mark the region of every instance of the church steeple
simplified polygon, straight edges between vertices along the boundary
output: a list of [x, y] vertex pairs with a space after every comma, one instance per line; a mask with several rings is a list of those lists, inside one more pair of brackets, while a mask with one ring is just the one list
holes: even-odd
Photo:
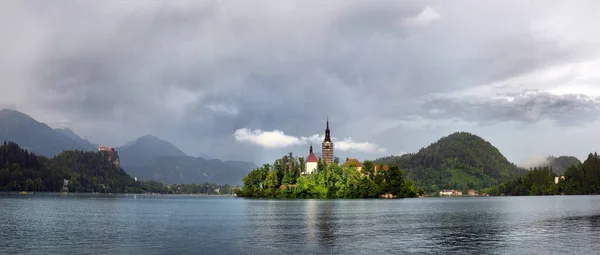
[[324, 142], [322, 144], [322, 157], [326, 164], [327, 165], [328, 165], [332, 164], [333, 160], [333, 148], [334, 146], [330, 136], [330, 131], [329, 127], [328, 116], [327, 118]]
[[309, 151], [309, 155], [313, 153], [313, 150], [312, 143], [311, 143]]
[[327, 116], [326, 128], [325, 133], [325, 137], [324, 141], [331, 141], [330, 135], [330, 131], [328, 122], [328, 118]]

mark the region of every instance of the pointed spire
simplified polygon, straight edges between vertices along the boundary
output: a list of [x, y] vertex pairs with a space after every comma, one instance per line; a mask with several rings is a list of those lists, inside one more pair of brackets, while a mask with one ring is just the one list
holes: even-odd
[[309, 151], [309, 154], [312, 154], [313, 152], [313, 148], [312, 143], [311, 143]]
[[330, 134], [330, 132], [328, 120], [328, 115], [327, 117], [326, 128], [325, 133], [325, 137], [324, 141], [331, 141]]

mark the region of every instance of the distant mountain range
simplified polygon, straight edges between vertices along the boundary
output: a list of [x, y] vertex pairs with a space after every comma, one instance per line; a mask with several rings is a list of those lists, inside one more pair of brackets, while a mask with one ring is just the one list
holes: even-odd
[[[217, 159], [208, 159], [190, 157], [170, 142], [163, 140], [151, 135], [146, 135], [115, 149], [120, 157], [121, 166], [129, 175], [137, 177], [141, 180], [154, 180], [163, 182], [180, 184], [210, 182], [221, 184], [239, 184], [245, 175], [257, 166], [253, 163], [240, 161], [227, 161], [223, 162]], [[66, 128], [60, 128], [54, 129], [43, 123], [39, 122], [27, 115], [16, 110], [0, 109], [0, 141], [13, 141], [23, 148], [42, 156], [53, 157], [67, 150], [98, 151], [97, 145], [79, 136], [71, 130]]]
[[42, 156], [51, 157], [57, 155], [65, 150], [96, 150], [90, 143], [86, 144], [72, 138], [67, 135], [68, 131], [61, 132], [51, 128], [47, 125], [39, 122], [27, 115], [17, 111], [5, 109], [0, 111], [0, 139], [4, 141], [13, 141], [20, 145], [22, 148]]

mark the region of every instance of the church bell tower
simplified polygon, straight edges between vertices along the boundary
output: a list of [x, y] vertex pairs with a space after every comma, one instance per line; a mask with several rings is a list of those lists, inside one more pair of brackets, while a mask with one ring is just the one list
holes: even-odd
[[326, 163], [328, 165], [332, 164], [333, 160], [333, 155], [334, 145], [330, 137], [330, 131], [329, 127], [328, 118], [327, 117], [327, 121], [324, 140], [322, 144], [322, 157], [323, 159]]

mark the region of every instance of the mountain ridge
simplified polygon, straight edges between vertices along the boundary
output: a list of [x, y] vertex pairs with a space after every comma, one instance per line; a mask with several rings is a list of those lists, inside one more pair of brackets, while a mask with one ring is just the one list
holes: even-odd
[[81, 143], [41, 122], [39, 122], [28, 115], [15, 110], [4, 109], [0, 111], [0, 140], [9, 141], [13, 141], [17, 143], [23, 148], [42, 156], [51, 157], [55, 156], [66, 150], [94, 150], [94, 148]]

